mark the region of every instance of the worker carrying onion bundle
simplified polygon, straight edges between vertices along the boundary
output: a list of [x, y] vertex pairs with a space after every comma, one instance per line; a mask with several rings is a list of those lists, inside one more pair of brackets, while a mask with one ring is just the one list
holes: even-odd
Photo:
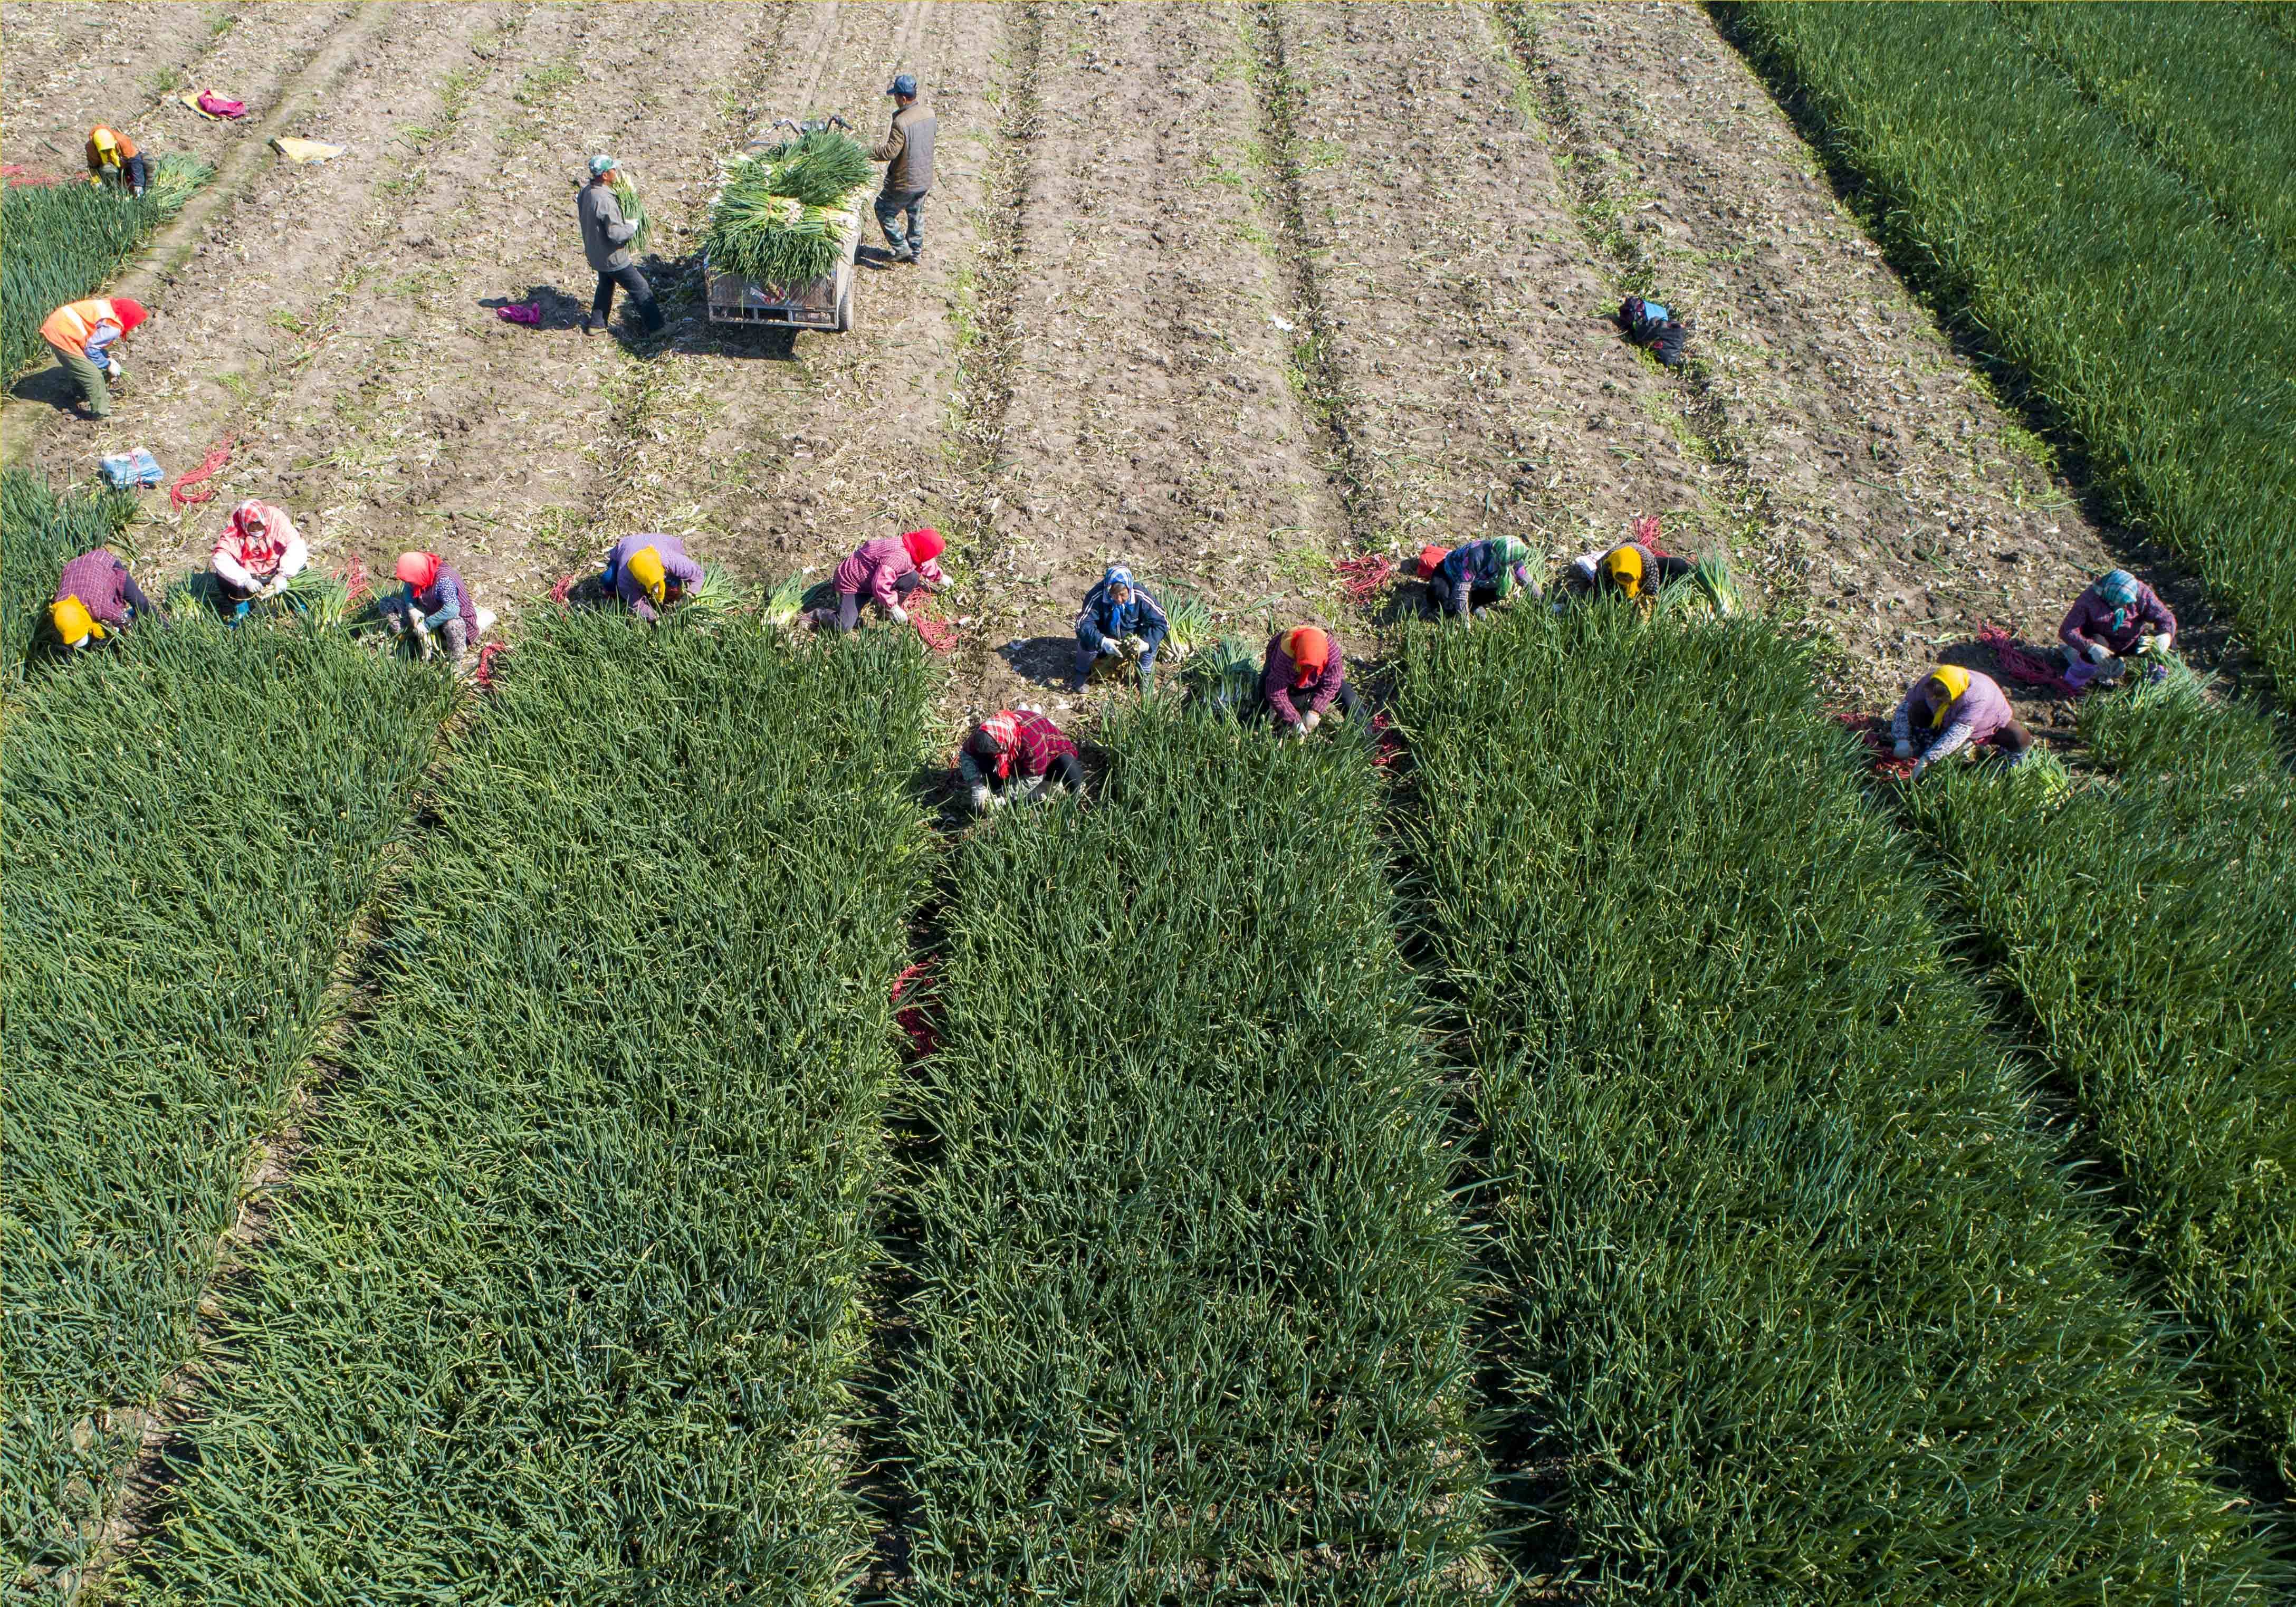
[[1077, 649], [1072, 671], [1072, 691], [1082, 691], [1094, 664], [1103, 658], [1119, 658], [1131, 652], [1143, 686], [1152, 679], [1158, 652], [1169, 629], [1168, 619], [1151, 594], [1137, 584], [1128, 567], [1110, 564], [1100, 581], [1086, 592], [1076, 625]]
[[96, 185], [108, 182], [125, 184], [134, 196], [142, 197], [147, 189], [148, 171], [146, 160], [132, 139], [101, 124], [91, 130], [86, 142], [86, 154], [89, 184]]
[[1281, 728], [1292, 735], [1303, 738], [1321, 725], [1327, 711], [1336, 705], [1340, 720], [1352, 717], [1358, 702], [1355, 691], [1346, 681], [1342, 653], [1334, 637], [1318, 627], [1305, 625], [1271, 638], [1265, 657], [1258, 701], [1247, 711], [1248, 718], [1271, 714]]
[[678, 538], [657, 533], [641, 533], [622, 537], [609, 552], [603, 584], [607, 590], [640, 619], [658, 623], [660, 611], [675, 603], [701, 582], [703, 572]]
[[404, 589], [383, 599], [379, 607], [385, 627], [393, 638], [413, 634], [421, 658], [429, 660], [441, 642], [450, 663], [459, 666], [480, 629], [479, 615], [471, 591], [457, 570], [434, 553], [415, 551], [399, 553], [393, 571]]
[[619, 162], [611, 156], [599, 153], [589, 160], [590, 181], [578, 192], [578, 217], [587, 264], [598, 275], [591, 310], [581, 324], [585, 334], [609, 325], [615, 289], [621, 286], [639, 313], [646, 333], [661, 331], [666, 321], [651, 288], [628, 248], [637, 226], [625, 218], [612, 186]]
[[126, 374], [112, 348], [148, 318], [142, 303], [125, 297], [90, 299], [58, 307], [43, 321], [39, 332], [79, 389], [82, 401], [93, 418], [108, 418], [111, 412], [111, 387], [125, 380]]
[[1694, 572], [1695, 566], [1688, 559], [1656, 553], [1642, 542], [1632, 541], [1579, 555], [1566, 568], [1562, 577], [1562, 589], [1570, 595], [1611, 594], [1638, 601]]
[[123, 561], [110, 550], [99, 546], [63, 565], [49, 611], [49, 619], [58, 640], [66, 650], [84, 649], [117, 635], [141, 616], [166, 617], [138, 587]]
[[2014, 717], [2008, 700], [1999, 685], [1985, 674], [1945, 665], [1914, 683], [1892, 715], [1890, 728], [1897, 758], [1918, 758], [1913, 775], [1972, 745], [1990, 745], [2013, 767], [2021, 762], [2033, 747], [2033, 737]]
[[2110, 680], [2120, 674], [2120, 659], [2140, 655], [2165, 655], [2173, 646], [2177, 627], [2173, 613], [2153, 590], [2123, 570], [2114, 569], [2083, 591], [2062, 621], [2058, 633], [2064, 650], [2068, 678], [2077, 688], [2096, 678]]
[[843, 633], [856, 629], [865, 600], [881, 608], [897, 625], [908, 622], [904, 602], [920, 585], [937, 591], [949, 583], [937, 561], [946, 545], [938, 530], [925, 527], [894, 537], [878, 537], [866, 542], [841, 562], [832, 577], [839, 604], [833, 619], [824, 619]]
[[1046, 799], [1056, 788], [1080, 794], [1086, 779], [1076, 745], [1041, 711], [1026, 705], [996, 713], [979, 721], [961, 746], [957, 757], [957, 771], [976, 815], [1002, 808], [1014, 800], [1033, 801]]
[[1439, 611], [1471, 624], [1473, 612], [1509, 600], [1519, 592], [1535, 599], [1540, 591], [1529, 567], [1530, 551], [1523, 542], [1509, 536], [1473, 541], [1452, 549], [1438, 564], [1428, 588]]
[[308, 564], [308, 548], [284, 509], [250, 498], [238, 504], [212, 549], [210, 567], [225, 595], [234, 603], [233, 619], [245, 618], [253, 601], [279, 594]]

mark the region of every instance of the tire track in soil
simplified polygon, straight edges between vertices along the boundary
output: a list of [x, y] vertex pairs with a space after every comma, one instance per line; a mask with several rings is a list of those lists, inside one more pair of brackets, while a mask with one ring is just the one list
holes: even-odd
[[1270, 6], [1259, 12], [1257, 45], [1270, 127], [1286, 140], [1297, 197], [1301, 305], [1314, 317], [1301, 357], [1334, 420], [1357, 543], [1405, 556], [1424, 543], [1513, 533], [1557, 558], [1625, 537], [1631, 516], [1654, 511], [1707, 546], [1729, 541], [1740, 522], [1724, 480], [1690, 437], [1663, 384], [1625, 348], [1606, 320], [1605, 285], [1590, 262], [1536, 126], [1513, 100], [1513, 68], [1472, 8]]
[[[1810, 611], [1843, 651], [1839, 693], [1887, 706], [1946, 643], [1966, 643], [1980, 623], [2004, 624], [2032, 642], [2051, 643], [2063, 609], [2095, 574], [2119, 562], [2148, 574], [2177, 609], [2196, 657], [2221, 652], [2225, 637], [2188, 572], [2161, 547], [2084, 512], [2079, 486], [2067, 484], [2046, 447], [1997, 403], [1980, 373], [1890, 268], [1758, 78], [1700, 11], [1672, 5], [1507, 7], [1504, 23], [1580, 176], [1585, 215], [1612, 245], [1620, 271], [1690, 311], [1705, 401], [1794, 539]], [[2070, 704], [2007, 684], [2028, 719], [2070, 724]], [[1984, 650], [1954, 648], [1946, 656], [1990, 669]]]
[[[1077, 701], [1066, 692], [1078, 602], [1110, 561], [1201, 595], [1219, 628], [1258, 639], [1275, 622], [1330, 616], [1333, 557], [1345, 547], [1346, 515], [1291, 364], [1292, 295], [1275, 258], [1282, 227], [1238, 7], [1100, 4], [1042, 9], [1037, 97], [1012, 149], [1021, 157], [996, 299], [1011, 331], [992, 427], [967, 442], [978, 480], [976, 574], [987, 640], [1004, 644], [970, 664], [972, 698], [983, 706], [1050, 693], [1056, 716]], [[1092, 709], [1110, 693], [1094, 689], [1080, 702]]]
[[[7, 44], [0, 57], [0, 102], [9, 109], [0, 141], [6, 160], [75, 176], [83, 172], [85, 132], [100, 121], [119, 126], [151, 154], [184, 152], [213, 162], [245, 141], [297, 130], [270, 126], [281, 90], [357, 9], [349, 4], [258, 4], [206, 7], [190, 4], [92, 4], [68, 3], [0, 6], [0, 31]], [[248, 117], [236, 124], [209, 121], [195, 115], [175, 97], [207, 87], [247, 102]], [[177, 86], [160, 94], [155, 86], [169, 74]]]

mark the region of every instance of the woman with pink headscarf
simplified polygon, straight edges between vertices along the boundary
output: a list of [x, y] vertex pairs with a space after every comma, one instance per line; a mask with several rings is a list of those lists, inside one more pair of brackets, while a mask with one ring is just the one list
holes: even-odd
[[210, 566], [226, 595], [234, 603], [234, 618], [245, 616], [252, 601], [278, 594], [308, 563], [308, 547], [285, 510], [251, 498], [238, 504], [213, 549]]
[[411, 551], [398, 555], [394, 572], [404, 589], [383, 599], [379, 608], [386, 628], [393, 637], [413, 633], [421, 656], [428, 660], [434, 651], [434, 639], [444, 644], [449, 662], [459, 665], [480, 626], [470, 589], [457, 570], [435, 553]]

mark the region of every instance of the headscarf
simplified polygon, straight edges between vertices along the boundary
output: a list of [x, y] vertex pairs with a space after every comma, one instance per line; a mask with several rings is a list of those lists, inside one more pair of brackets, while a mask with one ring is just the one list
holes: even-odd
[[990, 752], [995, 756], [995, 773], [999, 779], [1005, 779], [1010, 774], [1012, 752], [1018, 741], [1017, 718], [1012, 711], [1001, 711], [986, 717], [980, 723], [978, 734], [988, 743]]
[[900, 538], [912, 561], [921, 567], [937, 558], [945, 549], [945, 543], [937, 529], [928, 527], [905, 533]]
[[1927, 682], [1942, 689], [1946, 696], [1937, 703], [1930, 722], [1933, 727], [1943, 726], [1950, 706], [1967, 693], [1971, 684], [1970, 673], [1956, 666], [1941, 666], [1927, 677]]
[[1642, 553], [1633, 544], [1626, 544], [1611, 550], [1602, 561], [1602, 573], [1619, 586], [1628, 598], [1640, 596], [1645, 574]]
[[97, 126], [90, 132], [89, 143], [95, 148], [105, 166], [118, 166], [119, 154], [118, 141], [112, 130], [104, 126]]
[[2114, 633], [2124, 631], [2128, 612], [2138, 601], [2139, 588], [2136, 578], [2124, 570], [2115, 569], [2103, 575], [2095, 585], [2100, 599], [2113, 609], [2111, 627]]
[[1521, 578], [1515, 570], [1529, 557], [1529, 548], [1521, 541], [1510, 537], [1500, 537], [1489, 539], [1488, 549], [1498, 562], [1493, 581], [1495, 594], [1501, 598], [1508, 596]]
[[131, 299], [116, 297], [111, 299], [111, 305], [121, 328], [123, 335], [132, 332], [146, 321], [148, 315], [146, 308], [138, 301]]
[[266, 578], [275, 576], [285, 551], [285, 544], [272, 531], [269, 508], [258, 500], [248, 499], [235, 506], [229, 525], [217, 544], [217, 550], [230, 550], [239, 564], [252, 575]]
[[1300, 627], [1281, 637], [1282, 650], [1294, 661], [1294, 686], [1305, 686], [1321, 676], [1330, 660], [1330, 640], [1325, 632], [1312, 627]]
[[650, 545], [631, 555], [625, 563], [625, 572], [636, 578], [653, 603], [661, 605], [666, 596], [666, 568], [659, 549]]
[[415, 593], [426, 591], [435, 583], [442, 561], [437, 553], [410, 550], [398, 555], [394, 570], [396, 578]]
[[52, 603], [49, 610], [51, 621], [59, 637], [66, 647], [77, 647], [92, 635], [96, 640], [104, 639], [106, 633], [103, 626], [95, 620], [85, 605], [76, 595]]
[[[1108, 634], [1119, 638], [1129, 635], [1137, 615], [1138, 590], [1131, 571], [1126, 566], [1111, 564], [1105, 568], [1102, 583], [1104, 616], [1109, 627]], [[1122, 603], [1117, 602], [1112, 595], [1113, 588], [1121, 586], [1130, 594]]]

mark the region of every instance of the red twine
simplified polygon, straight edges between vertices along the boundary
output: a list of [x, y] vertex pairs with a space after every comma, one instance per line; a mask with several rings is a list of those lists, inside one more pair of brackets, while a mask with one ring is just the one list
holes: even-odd
[[1858, 734], [1872, 758], [1871, 767], [1874, 774], [1898, 779], [1910, 778], [1916, 761], [1911, 758], [1900, 759], [1895, 756], [1893, 746], [1884, 734], [1880, 717], [1852, 711], [1836, 712], [1833, 717], [1840, 725]]
[[1395, 564], [1382, 553], [1368, 553], [1341, 561], [1337, 567], [1341, 578], [1341, 590], [1349, 600], [1359, 604], [1367, 601], [1390, 581], [1395, 572]]
[[947, 654], [953, 651], [957, 644], [958, 634], [953, 626], [937, 619], [930, 618], [921, 607], [909, 610], [910, 621], [918, 635], [930, 650], [939, 654]]
[[238, 438], [233, 436], [208, 453], [199, 468], [180, 477], [170, 489], [171, 503], [178, 508], [211, 501], [216, 494], [212, 488], [197, 493], [189, 492], [186, 488], [208, 480], [229, 463]]
[[368, 593], [370, 580], [363, 558], [354, 553], [340, 576], [347, 586], [347, 603], [355, 604]]
[[2070, 695], [2079, 695], [2085, 688], [2074, 685], [2062, 672], [2061, 660], [2030, 654], [2003, 628], [1987, 624], [1977, 633], [1980, 643], [1990, 650], [2005, 673], [2020, 682], [2053, 688]]
[[910, 1059], [922, 1058], [935, 1052], [939, 1043], [938, 1031], [928, 1017], [927, 1009], [933, 984], [929, 967], [923, 962], [909, 965], [897, 977], [890, 992], [890, 1002], [898, 1007], [912, 982], [916, 982], [916, 1002], [896, 1010], [895, 1020], [908, 1037]]
[[554, 603], [562, 606], [566, 605], [570, 593], [582, 578], [582, 571], [569, 572], [556, 581], [550, 589], [549, 597]]
[[60, 176], [33, 169], [19, 164], [0, 164], [0, 176], [9, 186], [25, 185], [44, 186], [60, 184], [66, 181]]
[[1644, 515], [1635, 520], [1632, 528], [1632, 539], [1649, 549], [1654, 556], [1663, 557], [1670, 555], [1660, 544], [1662, 524], [1659, 515]]
[[473, 683], [482, 691], [491, 691], [494, 684], [494, 660], [500, 655], [508, 651], [509, 644], [498, 641], [486, 643], [481, 646], [472, 675]]
[[1385, 769], [1401, 757], [1404, 750], [1401, 737], [1390, 728], [1390, 724], [1384, 712], [1374, 712], [1371, 721], [1374, 740], [1371, 750], [1371, 762], [1379, 768]]

